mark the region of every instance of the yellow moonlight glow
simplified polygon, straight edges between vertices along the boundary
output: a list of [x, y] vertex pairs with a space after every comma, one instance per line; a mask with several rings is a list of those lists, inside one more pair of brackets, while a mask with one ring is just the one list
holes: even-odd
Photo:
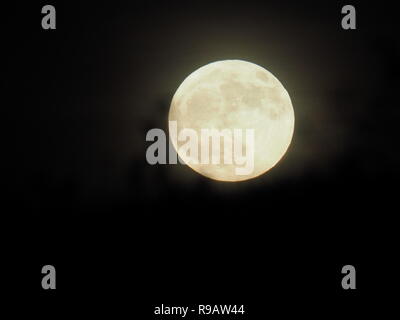
[[[170, 136], [173, 145], [181, 159], [197, 172], [209, 178], [224, 181], [237, 181], [250, 179], [258, 176], [269, 170], [280, 160], [287, 150], [291, 141], [294, 129], [294, 112], [289, 95], [277, 78], [265, 69], [255, 64], [240, 60], [224, 60], [208, 64], [198, 69], [188, 76], [178, 88], [172, 100], [169, 113], [170, 128]], [[196, 131], [200, 137], [202, 128], [223, 130], [228, 129], [254, 130], [254, 160], [252, 173], [244, 175], [238, 175], [234, 170], [239, 166], [234, 163], [223, 163], [215, 164], [190, 161], [187, 154], [180, 149], [184, 142], [178, 141], [171, 136], [171, 121], [176, 121], [178, 132], [185, 128], [190, 128]], [[246, 143], [245, 135], [243, 135], [244, 148], [246, 148]], [[203, 141], [199, 142], [199, 151]]]

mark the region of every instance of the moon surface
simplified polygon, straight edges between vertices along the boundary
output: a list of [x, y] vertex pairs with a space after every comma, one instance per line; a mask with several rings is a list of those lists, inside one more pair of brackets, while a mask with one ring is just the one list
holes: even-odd
[[[273, 74], [256, 64], [241, 60], [224, 60], [208, 64], [196, 70], [187, 77], [178, 88], [172, 100], [169, 112], [169, 130], [172, 143], [180, 158], [195, 171], [211, 179], [230, 182], [252, 179], [266, 172], [276, 165], [288, 149], [293, 135], [294, 127], [294, 112], [289, 95], [283, 86]], [[200, 138], [202, 129], [232, 130], [237, 129], [243, 130], [243, 150], [247, 149], [245, 129], [253, 129], [254, 135], [254, 150], [253, 167], [250, 173], [238, 175], [236, 168], [245, 166], [236, 162], [233, 156], [233, 163], [225, 163], [221, 160], [219, 164], [200, 162], [181, 150], [185, 142], [173, 137], [171, 121], [176, 121], [178, 134], [183, 128], [189, 128], [197, 132]], [[199, 141], [199, 155], [203, 141]], [[220, 148], [225, 152], [225, 148]]]

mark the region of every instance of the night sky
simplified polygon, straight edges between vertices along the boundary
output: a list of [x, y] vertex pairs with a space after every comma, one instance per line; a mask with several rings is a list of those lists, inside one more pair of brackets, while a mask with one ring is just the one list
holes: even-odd
[[[3, 224], [9, 273], [18, 273], [15, 297], [26, 296], [26, 306], [36, 312], [48, 307], [56, 316], [62, 309], [68, 314], [94, 315], [100, 310], [117, 318], [127, 313], [142, 319], [152, 318], [152, 306], [163, 303], [237, 303], [249, 305], [249, 319], [260, 319], [278, 311], [282, 316], [305, 315], [317, 320], [328, 310], [337, 317], [354, 318], [366, 304], [387, 293], [393, 278], [397, 214], [400, 153], [398, 147], [400, 110], [398, 100], [399, 53], [398, 18], [391, 2], [295, 1], [214, 1], [132, 1], [126, 2], [30, 1], [4, 7], [5, 22], [3, 44], [6, 53], [2, 112]], [[233, 184], [209, 180], [183, 165], [149, 165], [146, 161], [146, 132], [152, 128], [167, 130], [167, 117], [172, 95], [187, 75], [207, 63], [225, 59], [243, 59], [263, 66], [280, 80], [290, 94], [296, 118], [293, 140], [283, 160], [268, 173], [256, 179]], [[46, 264], [54, 264], [57, 270], [57, 292], [42, 292], [40, 268]], [[341, 266], [352, 263], [357, 269], [357, 291], [349, 292], [341, 289]], [[57, 12], [57, 30], [41, 29], [41, 7], [46, 4], [55, 5]], [[352, 3], [357, 9], [357, 30], [342, 30], [341, 7]], [[385, 270], [387, 283], [378, 275]]]

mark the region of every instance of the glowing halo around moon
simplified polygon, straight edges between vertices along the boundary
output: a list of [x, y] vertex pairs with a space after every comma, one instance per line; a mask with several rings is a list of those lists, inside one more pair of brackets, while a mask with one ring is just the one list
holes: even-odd
[[[276, 165], [286, 152], [292, 139], [294, 128], [294, 112], [289, 95], [277, 78], [268, 71], [260, 66], [243, 60], [224, 60], [207, 64], [191, 73], [180, 85], [173, 97], [169, 112], [169, 130], [172, 143], [180, 158], [195, 171], [211, 179], [230, 182], [252, 179], [266, 172]], [[252, 172], [246, 175], [237, 175], [235, 172], [236, 164], [206, 164], [189, 162], [187, 155], [180, 151], [180, 142], [171, 138], [171, 121], [176, 121], [178, 132], [185, 128], [191, 128], [198, 132], [199, 137], [201, 128], [222, 129], [254, 129], [254, 166]]]

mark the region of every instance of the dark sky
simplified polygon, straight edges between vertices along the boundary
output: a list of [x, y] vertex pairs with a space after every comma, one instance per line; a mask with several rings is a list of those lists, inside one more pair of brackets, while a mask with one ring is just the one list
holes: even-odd
[[[77, 264], [98, 270], [88, 281], [97, 288], [100, 279], [112, 287], [104, 278], [110, 268], [119, 263], [129, 282], [142, 272], [152, 289], [144, 289], [152, 304], [151, 291], [161, 300], [168, 293], [171, 300], [185, 297], [182, 292], [169, 292], [166, 288], [176, 280], [189, 297], [201, 297], [202, 288], [214, 297], [221, 291], [251, 303], [255, 285], [284, 288], [300, 294], [307, 285], [317, 287], [326, 294], [340, 295], [337, 285], [342, 264], [353, 263], [360, 268], [364, 297], [373, 293], [367, 289], [380, 286], [379, 280], [367, 278], [378, 264], [390, 264], [399, 173], [398, 128], [400, 114], [397, 95], [399, 70], [399, 44], [395, 11], [390, 2], [371, 3], [351, 1], [357, 11], [357, 30], [344, 31], [340, 26], [342, 1], [203, 1], [73, 2], [50, 1], [57, 9], [57, 31], [41, 30], [41, 7], [48, 3], [31, 1], [7, 9], [5, 49], [7, 53], [3, 135], [4, 216], [9, 218], [15, 246], [9, 249], [35, 267], [50, 259], [68, 274], [59, 277], [67, 290], [71, 279], [78, 277]], [[242, 59], [261, 65], [273, 73], [283, 84], [291, 96], [296, 118], [294, 138], [287, 154], [277, 167], [258, 179], [235, 184], [212, 181], [199, 175], [185, 166], [149, 166], [145, 159], [147, 131], [152, 128], [166, 129], [169, 104], [176, 89], [186, 76], [204, 64], [223, 59]], [[308, 279], [311, 270], [319, 270], [312, 279]], [[236, 288], [229, 280], [232, 276], [237, 280]], [[189, 276], [194, 287], [184, 283]]]

